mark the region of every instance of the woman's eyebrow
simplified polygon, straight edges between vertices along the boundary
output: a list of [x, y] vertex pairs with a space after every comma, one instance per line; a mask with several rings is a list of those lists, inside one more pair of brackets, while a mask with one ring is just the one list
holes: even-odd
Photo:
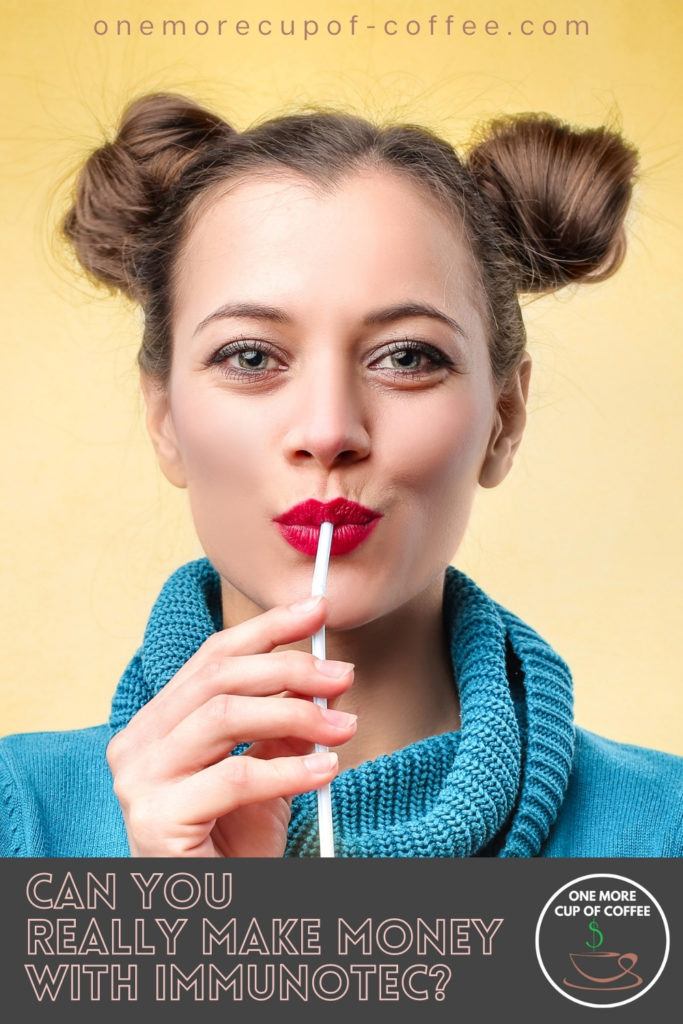
[[425, 317], [438, 320], [450, 327], [463, 338], [467, 339], [467, 335], [461, 325], [453, 318], [430, 304], [422, 302], [409, 301], [372, 312], [364, 318], [364, 325], [390, 322], [409, 317]]
[[[410, 317], [426, 317], [443, 322], [463, 338], [467, 339], [467, 335], [460, 324], [455, 319], [428, 303], [413, 301], [409, 301], [373, 311], [366, 315], [363, 321], [365, 326], [391, 322]], [[267, 305], [245, 302], [225, 303], [201, 320], [195, 329], [193, 337], [214, 320], [226, 318], [243, 318], [260, 319], [290, 325], [294, 322], [292, 317], [282, 308]]]

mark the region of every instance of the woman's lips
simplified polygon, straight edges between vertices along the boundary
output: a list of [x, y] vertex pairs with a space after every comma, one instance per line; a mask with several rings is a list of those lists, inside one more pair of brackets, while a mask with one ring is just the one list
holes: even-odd
[[341, 496], [326, 502], [313, 498], [300, 502], [276, 517], [274, 521], [284, 539], [297, 550], [307, 555], [316, 556], [321, 524], [330, 521], [334, 527], [330, 555], [340, 555], [352, 551], [368, 537], [384, 514]]
[[[364, 524], [343, 524], [335, 526], [333, 533], [331, 549], [331, 555], [339, 555], [347, 553], [353, 550], [365, 540], [379, 523], [380, 517]], [[292, 547], [305, 554], [315, 556], [317, 549], [320, 530], [320, 526], [297, 525], [287, 525], [275, 522], [277, 527], [283, 537]]]

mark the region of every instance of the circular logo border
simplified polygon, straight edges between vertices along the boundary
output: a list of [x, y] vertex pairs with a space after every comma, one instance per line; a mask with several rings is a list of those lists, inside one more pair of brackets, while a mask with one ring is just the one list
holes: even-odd
[[[668, 921], [664, 912], [657, 899], [641, 884], [626, 876], [605, 872], [594, 872], [570, 880], [558, 888], [550, 897], [541, 910], [536, 927], [534, 944], [538, 963], [547, 981], [565, 998], [579, 1005], [607, 1009], [625, 1005], [639, 998], [653, 986], [662, 973], [668, 961], [670, 949], [670, 931]], [[565, 889], [572, 885], [593, 878], [612, 878], [627, 882], [635, 886], [646, 894], [659, 911], [664, 926], [665, 936], [665, 948], [663, 960], [657, 972], [648, 985], [639, 992], [619, 1002], [611, 1003], [598, 1003], [588, 1002], [573, 996], [563, 990], [550, 976], [542, 960], [539, 943], [540, 931], [547, 909], [557, 896]]]

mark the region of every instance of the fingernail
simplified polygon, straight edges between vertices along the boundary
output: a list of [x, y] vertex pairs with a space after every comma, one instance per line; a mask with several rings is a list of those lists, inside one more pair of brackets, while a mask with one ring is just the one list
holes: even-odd
[[324, 675], [339, 678], [346, 674], [351, 670], [355, 668], [355, 664], [341, 661], [326, 660], [322, 660], [316, 657], [314, 661], [318, 670]]
[[323, 717], [332, 724], [339, 727], [346, 728], [357, 722], [358, 715], [352, 713], [348, 713], [334, 709], [325, 708], [321, 708], [321, 712]]
[[293, 603], [289, 605], [289, 610], [297, 613], [311, 610], [316, 607], [320, 600], [322, 595], [315, 595], [308, 598]]
[[326, 773], [337, 766], [338, 762], [338, 756], [336, 752], [317, 752], [304, 757], [303, 762], [306, 768], [311, 771], [317, 773]]

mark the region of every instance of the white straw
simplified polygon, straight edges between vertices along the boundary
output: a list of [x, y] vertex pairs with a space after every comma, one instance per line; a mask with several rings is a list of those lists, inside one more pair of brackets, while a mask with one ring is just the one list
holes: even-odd
[[[318, 819], [321, 857], [335, 857], [334, 846], [331, 797], [331, 788], [329, 782], [318, 789]], [[323, 522], [320, 527], [318, 545], [314, 569], [311, 595], [325, 595], [331, 545], [334, 526], [329, 522]], [[325, 624], [312, 636], [312, 655], [324, 660], [326, 656], [325, 633]], [[327, 708], [327, 699], [323, 697], [314, 697], [314, 702], [323, 708]], [[328, 746], [315, 742], [315, 752], [328, 752]]]

